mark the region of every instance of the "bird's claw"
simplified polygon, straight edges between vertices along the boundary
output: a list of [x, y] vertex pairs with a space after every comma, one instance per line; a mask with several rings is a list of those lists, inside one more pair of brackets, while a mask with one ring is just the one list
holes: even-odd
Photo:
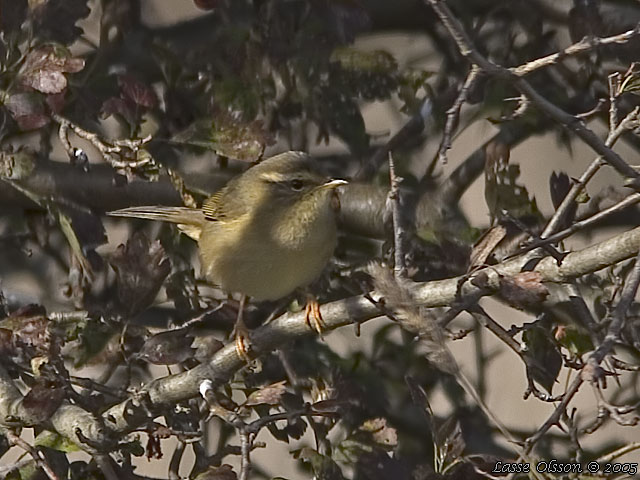
[[235, 326], [234, 333], [236, 350], [238, 354], [242, 359], [245, 363], [249, 364], [252, 360], [249, 353], [251, 349], [250, 333], [243, 321], [238, 321]]
[[322, 317], [320, 310], [320, 306], [318, 302], [314, 299], [309, 299], [305, 306], [305, 321], [308, 326], [315, 331], [321, 336], [326, 326]]

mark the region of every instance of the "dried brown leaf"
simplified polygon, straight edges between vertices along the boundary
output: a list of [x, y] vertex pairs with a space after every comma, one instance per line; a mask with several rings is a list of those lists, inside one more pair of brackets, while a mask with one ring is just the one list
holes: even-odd
[[397, 431], [392, 427], [388, 426], [386, 418], [380, 417], [365, 421], [360, 428], [360, 430], [371, 433], [375, 442], [388, 447], [395, 447], [397, 444]]
[[18, 125], [19, 129], [23, 131], [34, 130], [46, 125], [50, 122], [50, 117], [46, 112], [44, 106], [42, 96], [34, 92], [17, 93], [12, 95], [6, 100], [5, 105]]
[[103, 102], [100, 112], [102, 118], [107, 118], [113, 115], [119, 115], [125, 121], [130, 124], [134, 124], [136, 120], [135, 104], [131, 100], [118, 97], [110, 97]]
[[171, 365], [179, 363], [193, 357], [193, 350], [191, 347], [194, 337], [183, 329], [162, 332], [155, 335], [146, 340], [138, 355], [145, 360], [156, 365]]
[[244, 405], [247, 406], [253, 406], [262, 404], [275, 405], [279, 403], [282, 395], [286, 392], [285, 380], [263, 387], [249, 395]]
[[152, 108], [156, 106], [158, 101], [157, 97], [153, 89], [149, 86], [130, 75], [120, 75], [118, 78], [118, 83], [125, 97], [129, 99], [138, 105], [148, 108]]
[[522, 308], [539, 305], [545, 300], [549, 293], [547, 288], [542, 282], [542, 275], [538, 272], [522, 272], [512, 276], [504, 276], [500, 277], [500, 292], [504, 299], [512, 305]]
[[204, 363], [211, 359], [214, 354], [224, 346], [224, 343], [212, 336], [208, 335], [203, 337], [196, 337], [194, 344], [194, 346], [196, 349], [194, 356], [199, 362]]
[[233, 470], [232, 465], [224, 464], [219, 467], [209, 466], [206, 470], [195, 477], [195, 480], [237, 480], [237, 475]]
[[143, 233], [137, 231], [128, 241], [126, 245], [120, 245], [116, 251], [109, 260], [117, 275], [118, 300], [123, 309], [130, 315], [134, 315], [142, 311], [152, 303], [165, 278], [169, 273], [171, 268], [169, 259], [159, 241], [150, 242]]
[[53, 323], [48, 320], [44, 308], [38, 305], [28, 305], [14, 312], [8, 317], [2, 321], [2, 327], [12, 331], [12, 349], [15, 354], [21, 353], [26, 354], [25, 362], [36, 356], [48, 357], [59, 354], [60, 348], [63, 341]]
[[89, 15], [90, 9], [87, 4], [87, 0], [29, 0], [29, 6], [33, 23], [32, 29], [40, 39], [57, 42], [61, 44], [70, 44], [82, 34], [83, 30], [75, 24], [80, 20]]
[[48, 386], [43, 383], [36, 383], [26, 395], [23, 399], [23, 406], [28, 413], [31, 421], [35, 423], [41, 423], [49, 419], [61, 404], [65, 397], [65, 393], [64, 388]]
[[473, 270], [475, 268], [486, 264], [486, 260], [493, 252], [495, 248], [505, 237], [507, 232], [505, 227], [500, 225], [496, 225], [483, 234], [481, 238], [476, 243], [473, 248], [470, 255], [470, 261], [469, 270]]
[[49, 94], [56, 94], [62, 92], [67, 86], [67, 80], [64, 73], [75, 73], [81, 71], [84, 67], [84, 60], [79, 58], [73, 58], [67, 49], [57, 46], [46, 45], [35, 49], [29, 52], [20, 73], [20, 80], [21, 84], [32, 88], [38, 91]]

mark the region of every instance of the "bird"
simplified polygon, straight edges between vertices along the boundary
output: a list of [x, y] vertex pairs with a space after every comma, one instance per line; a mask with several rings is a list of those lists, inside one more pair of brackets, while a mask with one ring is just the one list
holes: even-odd
[[[308, 285], [318, 278], [333, 254], [337, 241], [337, 207], [335, 188], [348, 183], [341, 179], [331, 179], [319, 172], [311, 157], [304, 152], [288, 151], [263, 160], [231, 180], [220, 190], [205, 200], [200, 208], [159, 206], [140, 206], [111, 211], [107, 215], [164, 221], [176, 224], [180, 230], [198, 243], [202, 273], [208, 281], [230, 294], [241, 294], [241, 299], [235, 329], [236, 348], [240, 356], [249, 361], [249, 333], [243, 320], [243, 310], [248, 297], [257, 301], [276, 300], [286, 297], [297, 289]], [[308, 325], [320, 334], [324, 327], [317, 302], [309, 302], [306, 308], [306, 320]]]

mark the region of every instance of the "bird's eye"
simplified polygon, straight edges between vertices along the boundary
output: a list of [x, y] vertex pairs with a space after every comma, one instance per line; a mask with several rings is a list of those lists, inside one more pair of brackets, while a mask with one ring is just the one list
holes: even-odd
[[298, 179], [295, 179], [291, 181], [291, 187], [293, 190], [298, 191], [302, 190], [304, 186], [304, 182], [302, 180]]

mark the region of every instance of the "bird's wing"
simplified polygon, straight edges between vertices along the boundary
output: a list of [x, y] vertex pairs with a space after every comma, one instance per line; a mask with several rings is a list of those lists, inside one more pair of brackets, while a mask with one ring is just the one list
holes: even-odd
[[143, 206], [139, 207], [131, 207], [106, 213], [111, 216], [135, 218], [164, 221], [177, 224], [178, 228], [187, 235], [197, 241], [199, 238], [202, 227], [205, 222], [205, 218], [202, 211], [198, 209], [183, 207], [151, 206]]
[[245, 192], [242, 191], [243, 185], [238, 180], [238, 176], [230, 181], [227, 185], [204, 201], [202, 208], [202, 212], [206, 220], [217, 222], [223, 222], [237, 219], [247, 213], [247, 203], [245, 200]]
[[152, 206], [140, 206], [138, 207], [131, 207], [113, 211], [107, 212], [108, 216], [113, 216], [137, 218], [163, 221], [181, 224], [187, 224], [197, 226], [202, 225], [204, 219], [202, 213], [198, 209], [186, 207]]
[[222, 201], [224, 194], [224, 187], [223, 189], [215, 193], [205, 200], [202, 206], [202, 211], [206, 219], [212, 221], [223, 221], [225, 217], [224, 205]]

